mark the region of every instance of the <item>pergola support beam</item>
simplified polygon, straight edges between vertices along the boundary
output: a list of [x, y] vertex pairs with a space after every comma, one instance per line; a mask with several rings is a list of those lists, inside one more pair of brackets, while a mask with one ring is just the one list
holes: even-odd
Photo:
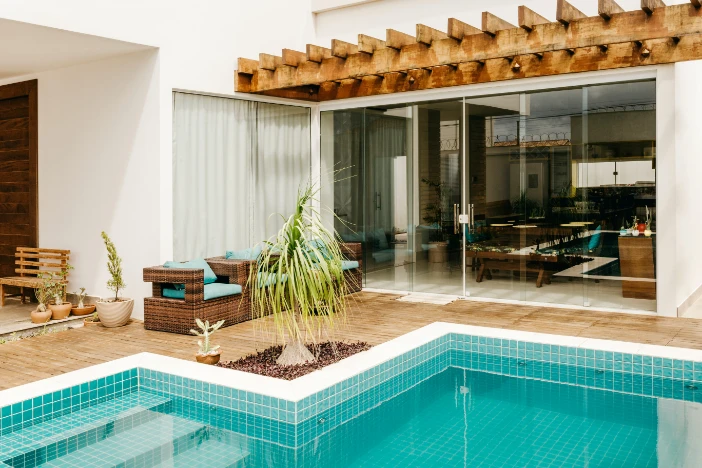
[[[236, 81], [238, 89], [243, 92], [260, 93], [284, 89], [301, 89], [307, 86], [321, 86], [319, 99], [326, 99], [325, 82], [364, 82], [353, 86], [362, 89], [369, 86], [366, 82], [383, 82], [382, 89], [389, 90], [398, 77], [411, 76], [420, 88], [426, 77], [415, 70], [432, 76], [430, 88], [504, 79], [493, 75], [474, 79], [468, 76], [473, 69], [498, 70], [497, 62], [507, 62], [514, 57], [520, 66], [517, 73], [508, 66], [509, 76], [534, 76], [613, 68], [702, 59], [702, 47], [691, 48], [690, 44], [702, 45], [699, 39], [702, 34], [702, 10], [686, 4], [657, 7], [651, 16], [642, 10], [625, 12], [612, 0], [600, 0], [599, 17], [583, 17], [569, 8], [566, 0], [559, 0], [558, 22], [543, 22], [546, 18], [531, 15], [531, 10], [520, 8], [520, 27], [509, 28], [498, 18], [486, 13], [485, 32], [454, 19], [450, 20], [447, 34], [419, 25], [421, 42], [407, 34], [392, 31], [389, 35], [392, 48], [384, 41], [360, 34], [356, 52], [348, 43], [333, 41], [330, 54], [320, 47], [321, 62], [313, 61], [314, 54], [293, 53], [293, 59], [261, 54], [258, 61], [241, 59]], [[622, 58], [617, 52], [629, 48], [633, 58]], [[586, 63], [586, 57], [598, 57], [593, 64]], [[551, 71], [546, 68], [549, 64], [557, 68]], [[552, 57], [559, 57], [557, 64]], [[534, 68], [534, 61], [541, 64]], [[397, 93], [405, 89], [399, 86]]]

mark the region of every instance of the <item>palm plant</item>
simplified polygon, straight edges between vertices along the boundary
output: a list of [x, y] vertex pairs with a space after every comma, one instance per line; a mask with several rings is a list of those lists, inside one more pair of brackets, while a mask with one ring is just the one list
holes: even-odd
[[281, 365], [291, 365], [314, 361], [315, 357], [304, 344], [309, 340], [315, 342], [323, 330], [333, 328], [338, 321], [344, 318], [347, 309], [346, 288], [342, 268], [343, 257], [339, 240], [323, 225], [319, 210], [312, 206], [319, 191], [311, 182], [299, 189], [294, 212], [285, 221], [280, 231], [265, 243], [266, 247], [259, 259], [258, 268], [251, 268], [248, 284], [251, 293], [254, 316], [272, 314], [277, 334], [283, 343], [283, 349], [276, 362]]

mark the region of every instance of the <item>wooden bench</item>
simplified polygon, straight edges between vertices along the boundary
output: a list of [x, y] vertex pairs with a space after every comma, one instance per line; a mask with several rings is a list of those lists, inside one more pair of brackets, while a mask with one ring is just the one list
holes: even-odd
[[[0, 307], [5, 306], [5, 286], [20, 287], [21, 302], [25, 303], [25, 295], [24, 288], [30, 288], [34, 289], [40, 286], [44, 280], [37, 276], [45, 273], [54, 274], [61, 273], [68, 263], [70, 250], [62, 250], [26, 247], [17, 247], [17, 251], [15, 254], [17, 267], [15, 271], [20, 276], [0, 278]], [[67, 273], [62, 280], [63, 284], [67, 284]], [[64, 288], [64, 300], [65, 298], [65, 286]]]
[[483, 278], [492, 279], [491, 269], [509, 271], [515, 271], [525, 273], [537, 273], [536, 287], [541, 288], [543, 284], [551, 284], [551, 271], [546, 264], [555, 264], [559, 259], [555, 256], [551, 256], [536, 254], [519, 254], [484, 251], [467, 251], [466, 256], [478, 259], [480, 263], [479, 269], [476, 278], [476, 282], [482, 282]]

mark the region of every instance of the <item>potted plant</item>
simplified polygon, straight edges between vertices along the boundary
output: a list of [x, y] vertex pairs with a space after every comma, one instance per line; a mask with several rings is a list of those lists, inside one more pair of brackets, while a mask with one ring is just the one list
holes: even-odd
[[447, 235], [444, 229], [444, 225], [452, 223], [449, 207], [452, 190], [443, 183], [439, 183], [426, 179], [422, 179], [423, 183], [434, 189], [436, 202], [434, 203], [429, 203], [424, 206], [424, 214], [423, 221], [430, 226], [436, 228], [436, 232], [432, 233], [429, 239], [429, 263], [444, 263], [448, 261], [448, 244]]
[[220, 345], [214, 346], [211, 345], [210, 340], [211, 335], [216, 331], [224, 324], [225, 320], [221, 320], [211, 326], [210, 325], [208, 320], [203, 323], [201, 319], [197, 318], [196, 321], [197, 326], [202, 330], [201, 332], [194, 329], [189, 330], [191, 333], [198, 336], [203, 337], [203, 339], [198, 341], [199, 350], [195, 355], [197, 362], [206, 364], [213, 365], [219, 362], [221, 353], [219, 349]]
[[639, 236], [640, 232], [638, 228], [638, 218], [635, 216], [634, 216], [631, 227], [631, 235], [635, 237]]
[[70, 269], [74, 269], [70, 264], [66, 264], [59, 273], [51, 273], [45, 281], [47, 284], [48, 291], [54, 300], [48, 306], [52, 314], [52, 319], [57, 320], [61, 320], [67, 318], [70, 314], [72, 307], [72, 303], [63, 301], [66, 285], [65, 277], [66, 278]]
[[108, 235], [103, 231], [101, 234], [107, 250], [108, 256], [108, 261], [107, 265], [110, 277], [107, 283], [107, 288], [115, 293], [114, 298], [104, 299], [104, 298], [97, 302], [96, 307], [99, 319], [102, 325], [109, 328], [122, 326], [129, 322], [133, 308], [134, 303], [133, 299], [121, 298], [118, 293], [126, 287], [122, 277], [121, 259], [118, 255], [115, 247]]
[[644, 235], [649, 238], [652, 234], [651, 226], [652, 222], [652, 219], [650, 211], [646, 205], [646, 217]]
[[38, 277], [43, 280], [35, 290], [35, 296], [38, 302], [37, 308], [30, 313], [30, 316], [32, 323], [46, 323], [51, 319], [52, 313], [48, 308], [47, 305], [51, 297], [51, 292], [49, 286], [50, 275], [46, 274], [39, 274]]
[[95, 326], [100, 325], [100, 320], [97, 312], [94, 312], [94, 313], [87, 317], [83, 319], [84, 326]]
[[78, 302], [77, 306], [73, 307], [71, 310], [72, 313], [77, 316], [87, 315], [95, 311], [95, 305], [91, 304], [85, 305], [84, 302], [86, 295], [85, 288], [81, 287], [79, 292], [72, 293], [78, 298]]
[[272, 315], [273, 320], [263, 323], [272, 323], [283, 346], [281, 353], [275, 362], [280, 365], [293, 365], [316, 361], [316, 356], [306, 347], [306, 341], [311, 340], [313, 344], [344, 318], [347, 310], [347, 287], [344, 279], [342, 267], [343, 256], [340, 241], [336, 236], [328, 231], [322, 220], [319, 210], [313, 206], [318, 191], [311, 182], [297, 192], [298, 193], [294, 212], [285, 221], [279, 232], [265, 243], [266, 247], [259, 260], [257, 268], [251, 268], [247, 285], [250, 292], [254, 318]]

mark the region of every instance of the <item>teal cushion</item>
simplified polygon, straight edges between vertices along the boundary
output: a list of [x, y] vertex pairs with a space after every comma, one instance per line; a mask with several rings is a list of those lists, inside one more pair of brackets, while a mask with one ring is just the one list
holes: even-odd
[[256, 260], [260, 255], [262, 251], [262, 246], [260, 245], [253, 246], [255, 247], [236, 251], [226, 251], [225, 256], [226, 259], [249, 260]]
[[346, 260], [342, 261], [342, 270], [344, 271], [359, 268], [359, 262], [357, 261], [351, 261]]
[[[232, 295], [241, 294], [242, 290], [242, 286], [235, 284], [211, 283], [204, 286], [204, 300], [208, 300]], [[163, 290], [163, 296], [168, 298], [177, 299], [185, 299], [185, 289], [165, 288]]]
[[380, 228], [379, 228], [372, 232], [378, 241], [378, 249], [381, 250], [387, 249], [389, 245], [388, 242], [386, 234], [384, 229]]
[[[258, 288], [267, 287], [271, 285], [276, 281], [276, 273], [270, 273], [266, 274], [264, 273], [258, 273]], [[282, 273], [280, 282], [283, 283], [287, 281], [287, 275]]]
[[[204, 270], [204, 284], [214, 283], [217, 279], [216, 275], [204, 259], [196, 259], [188, 262], [179, 262], [169, 261], [162, 265], [166, 268], [183, 269], [200, 269]], [[174, 284], [174, 288], [180, 290], [184, 289], [184, 284]]]
[[601, 226], [598, 226], [596, 229], [594, 234], [590, 237], [588, 245], [588, 250], [592, 250], [596, 249], [599, 245], [601, 236]]
[[[312, 257], [314, 261], [330, 260], [332, 257], [325, 243], [319, 239], [309, 241], [309, 245], [316, 249], [316, 252], [312, 251], [310, 252]], [[320, 254], [323, 258], [317, 258]]]

